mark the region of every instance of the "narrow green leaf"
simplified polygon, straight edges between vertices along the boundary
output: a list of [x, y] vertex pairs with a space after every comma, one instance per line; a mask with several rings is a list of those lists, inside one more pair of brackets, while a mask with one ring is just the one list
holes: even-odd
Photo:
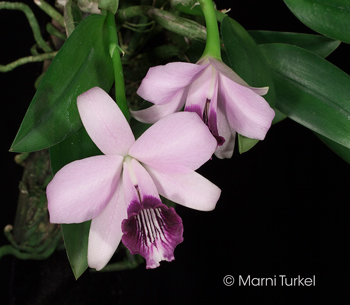
[[95, 86], [99, 86], [106, 91], [110, 90], [114, 79], [112, 62], [108, 52], [108, 31], [105, 21], [105, 16], [93, 14], [83, 20], [64, 44], [52, 62], [29, 107], [11, 148], [12, 151], [21, 152], [27, 152], [39, 150], [50, 147], [62, 141], [81, 127], [81, 121], [77, 109], [76, 100], [77, 96]]
[[326, 57], [334, 51], [340, 44], [340, 40], [335, 40], [319, 35], [305, 34], [285, 32], [263, 31], [248, 31], [257, 44], [277, 43], [281, 43], [293, 45], [306, 49], [322, 57]]
[[[54, 174], [65, 165], [76, 160], [85, 158], [96, 155], [102, 154], [100, 151], [92, 141], [86, 132], [85, 128], [82, 127], [72, 135], [63, 141], [50, 148], [50, 157], [52, 172]], [[88, 234], [89, 236], [90, 221], [77, 224], [62, 224], [61, 226], [67, 254], [72, 270], [76, 279], [79, 278], [88, 267], [87, 260]]]
[[[226, 17], [222, 20], [221, 27], [221, 33], [228, 58], [230, 67], [243, 79], [251, 86], [258, 87], [269, 86], [269, 92], [264, 97], [273, 109], [274, 108], [275, 100], [275, 89], [273, 80], [270, 69], [264, 57], [253, 39], [244, 28], [231, 18]], [[241, 135], [238, 135], [238, 141], [240, 153], [246, 152], [256, 144], [258, 140], [246, 138]]]
[[346, 147], [350, 148], [350, 76], [324, 59], [312, 53], [298, 47], [282, 44], [266, 44], [260, 46], [260, 49], [265, 56], [271, 68], [276, 86], [277, 99], [276, 100], [276, 108], [293, 120], [310, 129]]
[[308, 27], [319, 33], [328, 37], [343, 41], [343, 42], [350, 43], [350, 0], [284, 0], [285, 3], [295, 16]]

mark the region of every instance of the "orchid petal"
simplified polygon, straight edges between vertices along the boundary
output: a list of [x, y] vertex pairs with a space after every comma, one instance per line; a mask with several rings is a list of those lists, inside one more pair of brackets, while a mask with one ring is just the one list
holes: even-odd
[[162, 204], [160, 200], [151, 196], [145, 196], [141, 203], [132, 201], [131, 206], [133, 213], [129, 214], [128, 219], [124, 220], [122, 224], [122, 229], [124, 234], [122, 237], [123, 244], [129, 249], [131, 254], [141, 254], [146, 260], [146, 268], [157, 268], [162, 260], [170, 261], [174, 260], [174, 250], [177, 245], [183, 241], [183, 226], [182, 221], [173, 208], [169, 208]]
[[123, 188], [124, 198], [126, 206], [127, 206], [133, 201], [139, 201], [139, 196], [137, 188], [138, 188], [138, 182], [134, 172], [133, 173], [132, 165], [128, 161], [123, 163]]
[[119, 156], [96, 156], [72, 162], [67, 165], [57, 172], [53, 179], [47, 187], [48, 208], [50, 215], [50, 222], [55, 223], [80, 223], [91, 219], [97, 216], [106, 206], [113, 196], [119, 180], [121, 172], [123, 158]]
[[107, 206], [102, 213], [92, 220], [90, 228], [88, 246], [88, 263], [89, 267], [99, 270], [106, 266], [116, 250], [121, 240], [122, 234], [121, 226], [123, 219], [127, 219], [127, 210], [123, 194], [122, 183], [119, 183], [116, 192]]
[[216, 140], [211, 134], [207, 127], [196, 114], [189, 112], [183, 112], [170, 115], [164, 118], [153, 125], [142, 134], [132, 146], [129, 151], [129, 155], [135, 158], [141, 162], [164, 172], [179, 172], [188, 171], [188, 169], [196, 169], [208, 160], [209, 160], [216, 148]]
[[215, 77], [214, 81], [213, 82], [213, 93], [210, 101], [206, 102], [209, 104], [206, 107], [208, 108], [209, 105], [209, 111], [208, 109], [206, 110], [207, 114], [206, 113], [207, 119], [207, 124], [211, 132], [216, 139], [218, 144], [216, 145], [221, 146], [225, 143], [226, 139], [219, 133], [218, 128], [218, 118], [217, 113], [218, 109], [218, 77]]
[[174, 97], [177, 94], [193, 81], [196, 77], [206, 66], [202, 66], [190, 63], [177, 62], [173, 63], [169, 63], [163, 66], [158, 66], [150, 68], [137, 91], [137, 94], [144, 99], [157, 105], [162, 105], [170, 102]]
[[202, 120], [203, 116], [204, 108], [206, 107], [206, 103], [208, 98], [209, 89], [211, 86], [213, 70], [211, 66], [208, 66], [193, 82], [189, 88], [186, 102], [185, 111], [195, 112], [199, 115]]
[[236, 131], [232, 130], [227, 120], [225, 111], [223, 110], [223, 106], [219, 100], [217, 108], [217, 122], [218, 134], [225, 139], [225, 141], [222, 145], [217, 147], [215, 151], [215, 156], [220, 159], [228, 158], [232, 157], [235, 145]]
[[152, 178], [158, 190], [159, 194], [170, 200], [187, 207], [198, 210], [205, 211], [213, 210], [220, 196], [221, 192], [219, 188], [204, 177], [193, 171], [186, 174], [174, 174], [164, 173], [146, 166], [145, 167]]
[[[254, 92], [259, 95], [264, 95], [268, 93], [269, 87], [263, 87], [259, 88], [255, 87], [251, 87], [237, 74], [229, 67], [221, 61], [217, 60], [213, 58], [209, 58], [210, 62], [220, 74], [221, 74], [232, 81], [240, 85], [248, 88]], [[232, 92], [235, 89], [231, 88]]]
[[220, 101], [223, 103], [230, 126], [234, 130], [240, 134], [250, 138], [262, 140], [264, 139], [267, 132], [270, 127], [275, 114], [273, 109], [268, 104], [265, 99], [248, 88], [240, 85], [236, 83], [224, 76], [220, 74], [219, 87]]
[[144, 123], [154, 124], [159, 120], [168, 115], [176, 112], [180, 111], [184, 104], [187, 93], [187, 89], [183, 90], [180, 92], [179, 90], [179, 94], [174, 96], [174, 98], [166, 104], [162, 105], [154, 105], [148, 108], [136, 111], [130, 110], [131, 115], [137, 120]]
[[81, 119], [86, 130], [90, 137], [100, 150], [106, 155], [113, 154], [125, 156], [127, 152], [135, 140], [129, 125], [119, 108], [113, 100], [105, 91], [97, 87], [95, 87], [78, 96], [77, 101], [78, 108]]

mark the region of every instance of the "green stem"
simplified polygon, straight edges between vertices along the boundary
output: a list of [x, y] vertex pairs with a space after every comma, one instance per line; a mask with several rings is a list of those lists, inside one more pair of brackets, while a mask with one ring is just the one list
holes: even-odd
[[216, 14], [214, 6], [212, 0], [199, 0], [204, 16], [206, 24], [207, 32], [207, 37], [206, 46], [204, 51], [202, 57], [209, 56], [219, 60], [221, 60], [220, 40], [219, 31], [218, 27]]
[[80, 10], [77, 5], [77, 1], [69, 0], [65, 5], [63, 9], [64, 11], [64, 22], [65, 24], [67, 37], [69, 37], [76, 27], [80, 22], [82, 19], [82, 15]]
[[37, 43], [33, 45], [30, 50], [31, 54], [35, 56], [39, 55], [38, 49], [38, 45]]
[[66, 34], [63, 33], [58, 30], [57, 29], [56, 27], [51, 24], [53, 23], [47, 23], [46, 27], [46, 31], [53, 36], [54, 36], [62, 40], [62, 41], [66, 41], [67, 39]]
[[128, 121], [130, 120], [130, 115], [126, 98], [125, 92], [125, 88], [123, 72], [122, 64], [119, 51], [117, 34], [116, 25], [113, 13], [107, 11], [107, 19], [109, 38], [109, 50], [113, 63], [115, 79], [115, 94], [116, 102], [122, 112]]
[[127, 8], [118, 10], [116, 15], [118, 23], [122, 23], [126, 20], [133, 17], [146, 15], [167, 30], [171, 31], [180, 35], [204, 42], [206, 39], [206, 28], [198, 23], [194, 21], [184, 18], [178, 16], [167, 11], [155, 8], [151, 6], [133, 6]]
[[142, 16], [142, 15], [146, 15], [149, 10], [153, 8], [152, 6], [133, 6], [123, 9], [119, 9], [116, 14], [116, 17], [118, 21], [124, 21], [133, 17]]
[[6, 72], [10, 71], [19, 66], [22, 65], [33, 62], [38, 62], [54, 58], [57, 53], [57, 51], [54, 52], [46, 53], [38, 55], [25, 57], [19, 59], [13, 62], [6, 65], [0, 65], [0, 72]]
[[40, 32], [40, 28], [36, 19], [32, 11], [29, 6], [23, 3], [20, 3], [0, 2], [0, 9], [20, 10], [24, 12], [32, 29], [34, 36], [35, 39], [39, 47], [46, 52], [51, 52], [52, 50], [46, 43], [44, 39], [42, 37]]
[[57, 10], [43, 0], [34, 0], [35, 4], [38, 6], [46, 13], [52, 18], [58, 22], [63, 28], [65, 27], [64, 18]]
[[61, 239], [61, 234], [57, 234], [52, 240], [52, 243], [41, 253], [31, 253], [23, 252], [18, 249], [15, 248], [11, 245], [5, 245], [1, 247], [0, 248], [0, 260], [2, 256], [8, 255], [12, 255], [19, 259], [26, 260], [42, 260], [48, 258], [55, 250], [58, 244]]

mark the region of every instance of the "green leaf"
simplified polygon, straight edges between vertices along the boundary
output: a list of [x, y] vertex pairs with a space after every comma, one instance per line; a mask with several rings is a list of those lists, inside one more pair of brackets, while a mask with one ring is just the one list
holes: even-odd
[[[253, 39], [244, 28], [231, 18], [226, 17], [222, 20], [221, 27], [221, 33], [228, 58], [230, 67], [244, 80], [251, 86], [256, 87], [269, 87], [269, 92], [264, 97], [273, 109], [274, 108], [275, 100], [275, 88], [271, 72], [266, 60], [260, 51], [257, 45]], [[246, 152], [256, 144], [258, 140], [246, 138], [241, 135], [238, 135], [238, 141], [240, 153]]]
[[81, 122], [77, 108], [76, 101], [77, 96], [93, 87], [98, 86], [108, 92], [112, 86], [114, 78], [112, 62], [108, 52], [108, 29], [105, 23], [105, 16], [92, 14], [81, 22], [64, 44], [52, 62], [29, 107], [11, 148], [12, 151], [21, 152], [30, 152], [50, 147], [62, 141], [81, 127]]
[[91, 220], [86, 222], [77, 224], [62, 224], [61, 227], [68, 258], [74, 275], [77, 280], [85, 271], [88, 267], [87, 258], [88, 236]]
[[[58, 144], [50, 148], [50, 161], [53, 174], [54, 174], [65, 165], [76, 160], [102, 154], [87, 134], [86, 130], [82, 127], [72, 135]], [[90, 221], [77, 224], [62, 224], [61, 226], [67, 254], [72, 270], [76, 279], [80, 277], [82, 273], [88, 268], [87, 259], [88, 238], [90, 225]]]
[[63, 141], [51, 147], [50, 148], [50, 156], [51, 168], [54, 176], [63, 166], [69, 163], [81, 159], [86, 158], [97, 155], [101, 155], [102, 153], [92, 141], [86, 131], [84, 127], [82, 127], [69, 137]]
[[315, 133], [318, 138], [334, 152], [339, 156], [345, 161], [350, 164], [350, 149], [343, 146], [317, 133]]
[[265, 56], [272, 70], [276, 87], [277, 98], [276, 101], [276, 108], [293, 120], [310, 129], [346, 147], [350, 148], [350, 76], [324, 59], [312, 53], [298, 47], [282, 44], [266, 44], [260, 46], [260, 49]]
[[288, 117], [276, 108], [275, 109], [275, 116], [273, 120], [272, 125], [277, 123], [285, 119], [286, 118]]
[[343, 41], [344, 42], [350, 43], [350, 0], [284, 0], [285, 3], [295, 16], [308, 27], [319, 33], [328, 37]]
[[277, 43], [281, 43], [293, 45], [306, 49], [322, 57], [326, 57], [334, 51], [340, 44], [340, 40], [335, 40], [319, 35], [305, 34], [285, 32], [263, 31], [248, 31], [257, 44]]

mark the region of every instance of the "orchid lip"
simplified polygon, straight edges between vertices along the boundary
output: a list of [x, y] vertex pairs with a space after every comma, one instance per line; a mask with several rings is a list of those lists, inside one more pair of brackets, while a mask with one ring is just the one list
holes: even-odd
[[122, 224], [122, 230], [124, 234], [122, 238], [123, 244], [129, 249], [131, 254], [141, 254], [146, 260], [146, 268], [151, 269], [159, 266], [160, 261], [170, 261], [174, 260], [174, 250], [177, 245], [183, 241], [183, 227], [181, 218], [176, 213], [174, 209], [166, 206], [158, 199], [151, 196], [145, 196], [143, 202], [132, 201], [128, 209], [128, 219], [125, 219]]

